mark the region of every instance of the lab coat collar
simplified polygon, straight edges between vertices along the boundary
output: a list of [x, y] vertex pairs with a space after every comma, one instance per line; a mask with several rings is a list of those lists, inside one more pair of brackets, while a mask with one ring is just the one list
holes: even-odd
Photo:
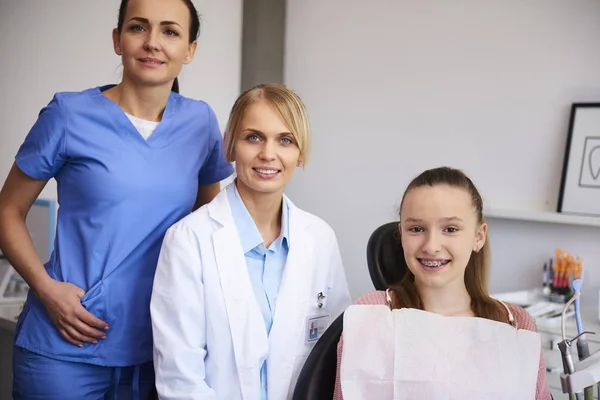
[[[310, 219], [305, 212], [299, 209], [284, 195], [284, 200], [289, 206], [289, 233], [294, 239], [294, 245], [290, 247], [281, 284], [271, 334], [267, 336], [266, 328], [250, 280], [241, 242], [234, 223], [226, 190], [222, 190], [208, 206], [209, 216], [223, 227], [213, 233], [213, 244], [231, 332], [237, 368], [244, 398], [255, 398], [260, 393], [260, 366], [268, 358], [268, 364], [273, 368], [268, 368], [268, 388], [269, 398], [286, 398], [293, 370], [295, 357], [286, 344], [304, 332], [295, 323], [288, 323], [304, 317], [302, 311], [306, 308], [307, 298], [314, 268], [305, 268], [305, 255], [312, 250], [307, 230], [310, 226]], [[273, 348], [269, 352], [270, 342]]]
[[[240, 237], [243, 251], [246, 254], [260, 245], [265, 243], [242, 199], [237, 188], [236, 180], [225, 189], [227, 193], [236, 227]], [[289, 207], [288, 202], [284, 196], [282, 202], [281, 233], [271, 246], [273, 247], [275, 251], [279, 251], [282, 245], [290, 245], [289, 234]]]
[[[230, 205], [226, 191], [231, 184], [224, 188], [223, 188], [215, 198], [207, 205], [209, 214], [211, 218], [222, 226], [230, 225], [234, 225], [234, 223], [231, 212]], [[289, 228], [292, 222], [290, 222], [291, 214], [295, 214], [294, 219], [296, 224], [300, 224], [299, 229], [308, 227], [309, 223], [309, 220], [305, 218], [306, 214], [304, 211], [296, 207], [294, 204], [284, 192], [283, 197], [284, 202], [287, 206], [288, 220], [289, 224], [285, 228], [285, 230], [289, 236], [293, 236], [293, 229]]]

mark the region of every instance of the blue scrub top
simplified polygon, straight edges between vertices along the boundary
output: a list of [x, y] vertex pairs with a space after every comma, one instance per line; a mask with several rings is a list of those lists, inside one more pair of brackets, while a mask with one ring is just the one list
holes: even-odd
[[49, 104], [43, 108], [16, 156], [16, 164], [26, 175], [39, 180], [57, 179], [59, 206], [54, 250], [45, 266], [49, 275], [57, 281], [69, 282], [87, 291], [81, 302], [88, 311], [109, 324], [107, 338], [95, 344], [84, 344], [83, 349], [73, 345], [62, 338], [48, 316], [44, 307], [31, 290], [18, 323], [16, 333], [16, 345], [56, 359], [116, 367], [136, 365], [152, 360], [152, 336], [149, 305], [154, 275], [163, 236], [168, 228], [192, 210], [199, 184], [216, 183], [232, 174], [233, 168], [225, 161], [222, 150], [222, 138], [214, 112], [205, 102], [188, 99], [172, 91], [160, 124], [147, 141], [143, 138], [119, 106], [101, 93], [113, 85], [108, 85], [74, 93], [57, 93]]

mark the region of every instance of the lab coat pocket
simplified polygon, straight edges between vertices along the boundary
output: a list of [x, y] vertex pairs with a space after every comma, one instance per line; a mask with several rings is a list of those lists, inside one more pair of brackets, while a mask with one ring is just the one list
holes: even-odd
[[105, 290], [103, 281], [99, 281], [99, 282], [92, 286], [85, 294], [81, 299], [82, 306], [86, 308], [86, 310], [96, 317], [106, 322], [106, 299], [104, 295]]
[[287, 399], [292, 399], [293, 395], [300, 373], [308, 357], [308, 354], [304, 355], [299, 355], [295, 356], [293, 369], [290, 383], [290, 387]]

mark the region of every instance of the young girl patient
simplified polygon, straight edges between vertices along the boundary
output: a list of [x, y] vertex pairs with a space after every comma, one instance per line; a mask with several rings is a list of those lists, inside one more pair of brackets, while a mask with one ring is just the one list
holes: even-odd
[[[445, 394], [440, 397], [426, 395], [428, 399], [435, 398], [453, 399], [453, 385], [464, 393], [465, 387], [472, 384], [466, 380], [461, 381], [453, 375], [468, 376], [458, 362], [450, 357], [444, 359], [444, 350], [453, 351], [450, 345], [428, 360], [422, 352], [412, 352], [412, 344], [402, 342], [425, 340], [418, 336], [431, 337], [434, 346], [456, 337], [449, 332], [432, 332], [431, 326], [409, 326], [404, 334], [385, 343], [385, 335], [410, 320], [404, 318], [413, 315], [428, 321], [445, 321], [451, 324], [465, 322], [470, 328], [481, 323], [489, 332], [504, 331], [501, 343], [492, 342], [490, 354], [498, 353], [498, 359], [518, 361], [501, 367], [490, 361], [489, 371], [477, 371], [472, 394], [489, 391], [495, 376], [502, 374], [509, 386], [520, 379], [536, 400], [552, 399], [546, 381], [545, 363], [540, 351], [538, 367], [538, 352], [539, 340], [534, 323], [526, 311], [515, 305], [505, 304], [490, 297], [487, 289], [489, 245], [486, 240], [487, 226], [482, 215], [482, 199], [472, 181], [459, 170], [443, 167], [425, 171], [410, 183], [402, 199], [398, 229], [406, 263], [408, 267], [403, 278], [387, 290], [368, 293], [357, 300], [355, 305], [346, 311], [344, 332], [338, 346], [338, 363], [334, 399], [371, 398], [393, 398], [426, 398], [415, 396], [414, 391], [428, 392], [434, 386], [444, 386]], [[348, 325], [349, 311], [353, 308], [363, 313], [362, 325], [368, 326], [360, 336], [355, 335], [361, 324]], [[510, 369], [525, 371], [526, 357], [525, 353], [529, 353], [529, 374], [512, 373]], [[414, 358], [398, 356], [398, 347], [410, 350]], [[469, 347], [473, 329], [465, 334], [468, 353], [477, 351]], [[513, 350], [505, 343], [515, 343], [526, 351]], [[479, 355], [465, 354], [477, 362], [468, 365], [479, 365]], [[379, 392], [368, 389], [386, 386], [388, 391]], [[359, 345], [351, 348], [351, 332]], [[375, 314], [382, 315], [369, 321], [367, 316]], [[445, 375], [439, 371], [449, 367], [450, 372]], [[370, 339], [361, 344], [361, 337]], [[380, 361], [375, 353], [380, 349]], [[427, 350], [428, 343], [424, 343], [422, 348]], [[399, 369], [399, 359], [404, 366]], [[343, 346], [346, 339], [346, 353]], [[491, 377], [489, 381], [481, 376]]]

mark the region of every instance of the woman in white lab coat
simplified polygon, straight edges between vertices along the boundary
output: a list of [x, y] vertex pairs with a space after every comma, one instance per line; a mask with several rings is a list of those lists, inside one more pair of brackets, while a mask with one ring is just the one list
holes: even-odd
[[234, 104], [226, 130], [224, 145], [227, 159], [236, 165], [237, 178], [211, 202], [172, 226], [165, 236], [157, 268], [151, 302], [157, 391], [161, 399], [239, 399], [250, 400], [291, 398], [298, 375], [312, 347], [332, 321], [351, 303], [335, 233], [323, 220], [296, 207], [283, 192], [297, 167], [307, 164], [309, 143], [309, 124], [305, 108], [299, 97], [283, 85], [269, 84], [257, 86], [243, 93]]

